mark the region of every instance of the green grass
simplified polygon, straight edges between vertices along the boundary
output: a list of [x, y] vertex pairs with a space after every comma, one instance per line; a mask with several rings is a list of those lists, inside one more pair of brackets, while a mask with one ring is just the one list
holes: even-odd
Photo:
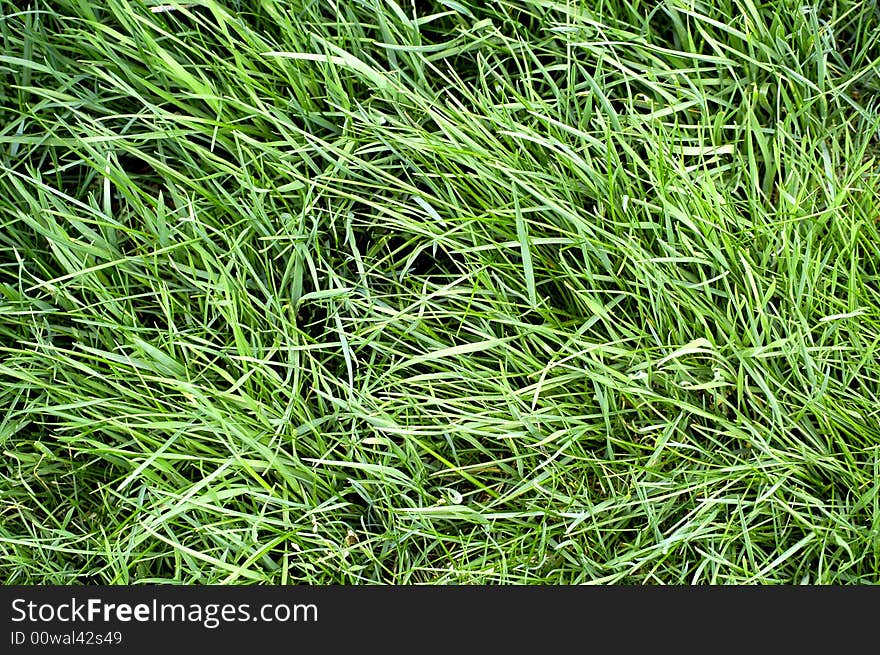
[[222, 1], [0, 0], [0, 578], [6, 583], [528, 583], [879, 583], [880, 558], [880, 8], [864, 0], [474, 0]]

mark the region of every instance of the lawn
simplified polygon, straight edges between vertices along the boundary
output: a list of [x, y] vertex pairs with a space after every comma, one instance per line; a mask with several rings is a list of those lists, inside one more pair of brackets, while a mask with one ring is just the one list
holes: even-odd
[[0, 0], [0, 580], [5, 584], [265, 583], [282, 584], [876, 584], [880, 575], [880, 7], [865, 0], [296, 0], [35, 0], [29, 4]]

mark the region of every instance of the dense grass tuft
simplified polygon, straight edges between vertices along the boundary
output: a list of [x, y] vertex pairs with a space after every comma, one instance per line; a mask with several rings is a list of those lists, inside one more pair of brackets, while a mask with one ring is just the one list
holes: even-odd
[[548, 0], [152, 1], [0, 0], [0, 513], [0, 576], [7, 583], [880, 583], [880, 8], [862, 0]]

